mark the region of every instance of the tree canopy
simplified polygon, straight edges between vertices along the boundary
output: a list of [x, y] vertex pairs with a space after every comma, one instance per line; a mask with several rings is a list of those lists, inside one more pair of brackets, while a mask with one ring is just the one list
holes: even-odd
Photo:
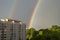
[[37, 31], [33, 28], [27, 29], [26, 30], [26, 40], [60, 40], [60, 26], [56, 25], [53, 25], [51, 28], [41, 29]]

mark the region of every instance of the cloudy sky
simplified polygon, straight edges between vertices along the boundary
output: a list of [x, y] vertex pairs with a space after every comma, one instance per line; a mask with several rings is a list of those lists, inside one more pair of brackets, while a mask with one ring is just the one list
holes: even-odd
[[12, 17], [10, 18], [18, 19], [26, 23], [27, 25], [29, 23], [30, 19], [31, 16], [35, 5], [37, 2], [37, 0], [0, 0], [0, 18], [7, 18]]
[[[0, 18], [9, 18], [10, 16], [15, 19], [19, 19], [26, 23], [28, 25], [29, 22], [34, 8], [36, 3], [37, 3], [37, 0], [14, 0], [16, 1], [12, 0], [0, 0]], [[48, 27], [49, 26], [57, 24], [60, 25], [60, 21], [59, 23], [60, 19], [60, 0], [41, 0], [38, 8], [36, 12], [36, 14], [34, 18], [33, 24], [32, 24], [34, 28], [38, 29], [42, 28], [46, 28], [46, 25]]]
[[42, 0], [44, 1], [41, 0], [41, 3], [40, 3], [38, 8], [33, 22], [33, 26], [37, 29], [40, 28], [38, 29], [42, 28], [46, 28], [52, 25], [60, 25], [60, 20], [59, 22], [60, 18], [60, 0]]

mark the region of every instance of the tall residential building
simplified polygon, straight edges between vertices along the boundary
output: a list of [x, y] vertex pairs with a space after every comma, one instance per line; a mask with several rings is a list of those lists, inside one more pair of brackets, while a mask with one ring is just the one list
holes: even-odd
[[8, 19], [1, 19], [0, 22], [0, 40], [26, 40], [26, 25], [20, 21], [16, 20]]

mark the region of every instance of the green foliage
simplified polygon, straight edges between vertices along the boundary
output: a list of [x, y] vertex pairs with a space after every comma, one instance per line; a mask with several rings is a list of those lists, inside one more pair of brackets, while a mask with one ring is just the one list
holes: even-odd
[[26, 40], [60, 40], [60, 26], [56, 25], [54, 25], [50, 28], [44, 29], [39, 29], [41, 30], [37, 31], [33, 28], [29, 29], [26, 29]]

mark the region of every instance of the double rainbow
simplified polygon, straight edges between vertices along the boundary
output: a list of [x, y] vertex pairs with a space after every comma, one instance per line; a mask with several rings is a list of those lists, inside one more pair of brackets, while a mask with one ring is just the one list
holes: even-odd
[[[40, 3], [40, 0], [37, 0], [37, 3], [34, 8], [32, 14], [32, 16], [31, 16], [28, 28], [31, 28], [32, 26], [33, 21], [36, 14], [36, 12]], [[14, 16], [14, 12], [16, 5], [16, 0], [13, 0], [13, 6], [12, 4], [11, 12], [9, 13], [11, 13], [9, 17], [10, 18], [12, 18], [13, 14]]]

